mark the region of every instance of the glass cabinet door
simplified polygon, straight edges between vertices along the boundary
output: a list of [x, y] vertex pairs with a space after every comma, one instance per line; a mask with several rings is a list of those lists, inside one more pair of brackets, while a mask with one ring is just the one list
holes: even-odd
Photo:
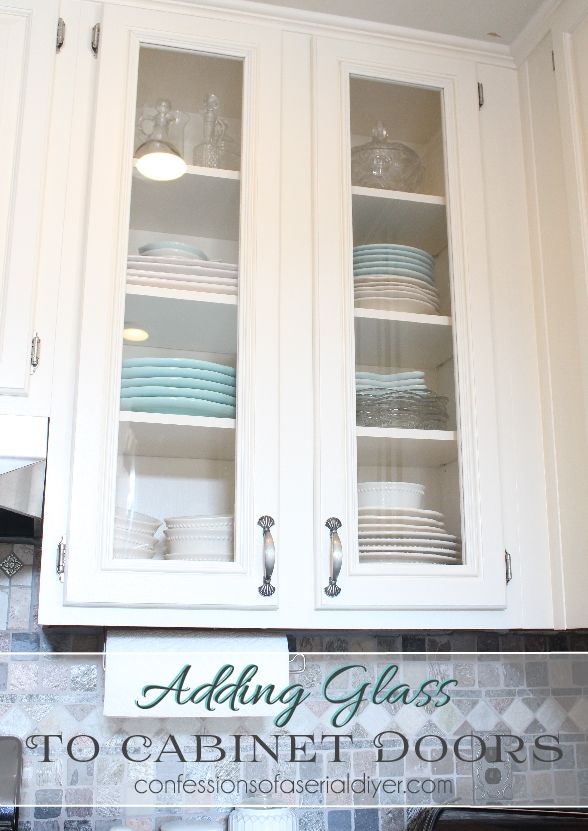
[[277, 57], [263, 30], [137, 9], [106, 8], [102, 29], [85, 284], [66, 598], [68, 603], [276, 608], [273, 538], [277, 536], [277, 413], [275, 221], [279, 214], [271, 185], [277, 177], [279, 138], [271, 110], [277, 99], [275, 84]]
[[[484, 224], [475, 77], [470, 67], [455, 62], [407, 56], [382, 48], [369, 55], [364, 47], [322, 41], [317, 49], [316, 94], [319, 143], [316, 172], [319, 192], [318, 251], [319, 444], [321, 456], [320, 515], [317, 519], [317, 607], [322, 608], [496, 608], [504, 604], [505, 588], [499, 517], [488, 292], [485, 282]], [[323, 235], [321, 228], [336, 222], [343, 216], [337, 231]], [[344, 211], [333, 210], [333, 200], [339, 199]]]

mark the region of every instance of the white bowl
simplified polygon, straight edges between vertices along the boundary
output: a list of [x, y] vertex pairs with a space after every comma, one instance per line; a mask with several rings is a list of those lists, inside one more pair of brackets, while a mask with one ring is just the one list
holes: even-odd
[[172, 530], [179, 529], [222, 529], [231, 528], [233, 524], [233, 516], [213, 516], [209, 517], [203, 516], [195, 516], [193, 517], [188, 516], [180, 517], [166, 518], [164, 521], [168, 529]]
[[120, 525], [117, 521], [114, 524], [114, 533], [122, 535], [127, 534], [132, 537], [144, 537], [147, 539], [151, 539], [155, 531], [151, 528], [136, 528], [130, 525]]
[[154, 537], [139, 537], [115, 532], [113, 540], [114, 545], [121, 547], [127, 546], [138, 547], [153, 547], [155, 543]]
[[220, 555], [233, 557], [233, 541], [232, 537], [195, 537], [190, 537], [169, 539], [168, 546], [168, 554], [180, 554], [194, 556], [202, 556], [205, 560], [207, 556]]
[[158, 528], [162, 521], [160, 519], [134, 511], [128, 511], [120, 507], [116, 507], [115, 512], [115, 521], [122, 525], [140, 528]]
[[425, 490], [424, 486], [416, 483], [396, 482], [366, 482], [358, 484], [358, 507], [367, 507], [394, 508], [398, 507], [418, 509], [422, 507]]
[[234, 558], [232, 553], [217, 554], [193, 554], [179, 553], [175, 551], [168, 551], [165, 556], [165, 559], [172, 561], [176, 561], [180, 560], [187, 561], [193, 561], [204, 562], [208, 561], [213, 562], [232, 562]]
[[168, 540], [181, 539], [209, 539], [213, 540], [224, 539], [232, 542], [233, 538], [233, 533], [232, 528], [228, 527], [216, 528], [204, 528], [200, 529], [188, 528], [184, 529], [180, 528], [165, 530], [165, 536]]
[[115, 544], [113, 548], [114, 558], [117, 559], [149, 559], [153, 558], [155, 552], [151, 546], [140, 546], [132, 547], [134, 546], [127, 547], [123, 545], [119, 546]]

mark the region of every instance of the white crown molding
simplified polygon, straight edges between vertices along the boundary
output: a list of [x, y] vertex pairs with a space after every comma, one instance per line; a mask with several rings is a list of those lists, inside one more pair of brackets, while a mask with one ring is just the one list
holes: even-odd
[[[458, 55], [481, 59], [488, 63], [515, 68], [510, 48], [506, 45], [433, 32], [323, 13], [259, 3], [254, 0], [211, 0], [204, 2], [197, 0], [151, 0], [148, 4], [150, 8], [166, 11], [194, 11], [234, 21], [253, 21], [264, 24], [287, 25], [293, 31], [334, 36], [359, 37], [388, 44], [395, 42], [400, 46], [440, 53]], [[147, 0], [107, 0], [112, 5], [139, 6], [145, 8]]]
[[510, 50], [516, 65], [519, 66], [525, 61], [531, 52], [549, 31], [554, 16], [564, 0], [545, 0], [526, 26], [513, 42]]

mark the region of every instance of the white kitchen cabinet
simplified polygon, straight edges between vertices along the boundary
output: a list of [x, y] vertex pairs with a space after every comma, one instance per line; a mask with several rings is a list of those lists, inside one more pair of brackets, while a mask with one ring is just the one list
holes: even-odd
[[0, 87], [2, 106], [0, 121], [0, 177], [2, 184], [0, 197], [0, 413], [48, 415], [48, 402], [51, 362], [49, 345], [54, 321], [46, 306], [55, 307], [47, 288], [50, 283], [50, 264], [40, 261], [41, 223], [45, 185], [55, 51], [55, 35], [58, 17], [59, 0], [3, 0], [0, 4]]
[[588, 258], [586, 246], [588, 192], [586, 144], [587, 120], [586, 46], [588, 37], [588, 4], [577, 0], [565, 0], [538, 35], [538, 42], [529, 49], [519, 70], [527, 153], [526, 164], [535, 286], [546, 465], [552, 583], [556, 626], [569, 628], [586, 626], [585, 586], [588, 575], [585, 547], [587, 529], [585, 506], [588, 495], [588, 479], [584, 461], [588, 454], [587, 412], [588, 356], [585, 333], [588, 322]]
[[[543, 491], [526, 487], [525, 475], [544, 480], [538, 412], [527, 414], [528, 441], [516, 443], [520, 423], [504, 413], [522, 409], [538, 388], [536, 352], [520, 334], [534, 331], [515, 67], [501, 57], [488, 68], [476, 52], [308, 26], [228, 12], [112, 2], [101, 4], [69, 2], [102, 21], [98, 61], [79, 44], [79, 73], [70, 97], [87, 107], [72, 133], [78, 175], [85, 152], [91, 161], [87, 192], [76, 192], [84, 239], [81, 278], [74, 282], [75, 264], [66, 269], [62, 324], [69, 331], [56, 361], [57, 375], [75, 354], [75, 379], [52, 411], [40, 613], [41, 622], [114, 625], [324, 628], [498, 628], [553, 625], [543, 528], [530, 517], [544, 513]], [[376, 480], [416, 483], [426, 489], [422, 510], [432, 510], [450, 556], [371, 558], [358, 541], [357, 483]], [[434, 256], [435, 310], [389, 310], [354, 302], [353, 246], [375, 242], [417, 247]], [[430, 388], [447, 400], [447, 419], [435, 429], [356, 425], [355, 371], [422, 371]], [[426, 161], [426, 175], [417, 192], [378, 189], [351, 182], [351, 148], [366, 141], [377, 120], [385, 121], [392, 139], [410, 143]], [[140, 386], [165, 387], [165, 374], [152, 375], [153, 360], [213, 361], [222, 375], [235, 373], [236, 413], [219, 414], [230, 396], [227, 379], [206, 377], [217, 397], [210, 412], [159, 403], [154, 389], [147, 405]], [[176, 559], [165, 555], [161, 528], [148, 544], [141, 523], [197, 514], [234, 517], [234, 541], [221, 557], [192, 550], [186, 540], [173, 540]], [[165, 183], [142, 177], [133, 158], [162, 98], [189, 117], [171, 125], [170, 140], [189, 165], [184, 176]], [[177, 241], [198, 247], [213, 261], [238, 264], [238, 294], [197, 284], [197, 271], [137, 257], [143, 244]], [[213, 168], [202, 163], [203, 101], [210, 92], [218, 96], [228, 150], [224, 162]], [[531, 561], [538, 565], [537, 591], [526, 594], [520, 586]], [[123, 342], [123, 327], [146, 329], [150, 339], [133, 345]], [[516, 161], [502, 168], [496, 137], [507, 139]], [[270, 516], [277, 563], [270, 580], [272, 543], [257, 521]], [[479, 112], [478, 81], [494, 103], [486, 118]], [[329, 569], [340, 539], [343, 564], [335, 582]], [[500, 344], [506, 342], [525, 383], [520, 384]], [[507, 588], [505, 548], [513, 553], [513, 582]], [[56, 575], [56, 550], [63, 537], [64, 573]], [[536, 547], [531, 550], [521, 525], [534, 525]], [[341, 523], [336, 539], [324, 525], [330, 517]], [[500, 263], [504, 245], [510, 248], [512, 263]], [[502, 189], [510, 188], [514, 197], [502, 206]]]
[[[504, 608], [506, 601], [493, 365], [481, 159], [476, 69], [472, 63], [411, 53], [397, 48], [371, 47], [324, 38], [317, 42], [315, 57], [317, 117], [317, 189], [318, 315], [317, 350], [319, 413], [317, 424], [320, 481], [317, 490], [316, 551], [330, 546], [323, 527], [327, 516], [341, 518], [344, 553], [339, 595], [331, 597], [319, 587], [328, 583], [325, 554], [317, 562], [318, 584], [316, 598], [322, 608]], [[389, 128], [391, 140], [407, 142], [425, 161], [425, 174], [418, 192], [359, 186], [351, 173], [352, 146], [364, 142], [379, 119]], [[449, 416], [427, 421], [425, 392], [391, 393], [382, 417], [372, 403], [373, 397], [356, 386], [355, 373], [416, 375], [423, 372], [433, 409], [447, 400]], [[358, 488], [371, 481], [361, 504], [378, 504], [380, 483], [399, 481], [424, 486], [424, 494], [403, 537], [398, 522], [407, 523], [399, 509], [394, 515], [358, 508]], [[377, 290], [369, 276], [383, 262], [361, 252], [396, 251], [405, 253], [394, 270], [405, 277], [396, 294]], [[425, 283], [424, 255], [405, 259], [413, 250], [434, 256], [433, 282]], [[382, 544], [385, 527], [406, 543], [405, 553]], [[331, 221], [333, 200], [343, 207], [340, 223]], [[430, 554], [414, 548], [423, 537], [429, 542]], [[395, 419], [388, 412], [394, 406], [399, 408]], [[406, 246], [378, 249], [379, 244]], [[402, 505], [406, 498], [400, 494], [395, 505]], [[436, 532], [424, 522], [436, 522]]]
[[[261, 27], [225, 25], [179, 14], [171, 17], [155, 11], [108, 6], [104, 9], [97, 83], [82, 312], [65, 593], [65, 604], [148, 605], [236, 608], [274, 607], [275, 599], [258, 591], [264, 576], [262, 530], [256, 522], [262, 515], [277, 516], [277, 283], [278, 195], [272, 186], [279, 174], [278, 124], [271, 118], [278, 95], [279, 48]], [[239, 171], [190, 166], [182, 179], [161, 183], [141, 176], [133, 162], [134, 149], [146, 138], [135, 135], [138, 121], [152, 119], [157, 101], [165, 98], [196, 120], [206, 93], [217, 92], [239, 149], [239, 129], [242, 133]], [[143, 543], [141, 520], [195, 514], [235, 516], [235, 546], [227, 562], [214, 556], [178, 561], [151, 559], [155, 548]], [[174, 240], [203, 249], [210, 260], [239, 264], [239, 297], [225, 285], [193, 280], [170, 260], [159, 280], [136, 277], [133, 258], [143, 243]], [[179, 365], [177, 376], [191, 376], [191, 366], [211, 366], [220, 372], [203, 371], [210, 382], [213, 416], [201, 415], [197, 399], [181, 397], [184, 389], [174, 389], [178, 406], [152, 407], [157, 399], [141, 400], [141, 372], [135, 373], [127, 394], [120, 366], [164, 361], [166, 355]], [[123, 344], [123, 323], [144, 327], [150, 338], [144, 345]], [[186, 132], [184, 155], [191, 154], [196, 135]], [[237, 419], [230, 404], [236, 367]], [[219, 265], [206, 273], [224, 273]], [[160, 377], [149, 387], [166, 384]]]

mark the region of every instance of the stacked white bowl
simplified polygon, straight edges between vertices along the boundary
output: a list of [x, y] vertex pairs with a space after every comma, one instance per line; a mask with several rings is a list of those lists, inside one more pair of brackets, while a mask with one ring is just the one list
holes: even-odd
[[145, 514], [130, 511], [117, 507], [115, 511], [114, 540], [114, 558], [130, 559], [139, 558], [153, 558], [155, 551], [155, 533], [161, 525], [161, 520]]
[[358, 528], [360, 557], [365, 561], [416, 561], [434, 563], [454, 564], [459, 561], [461, 550], [460, 540], [454, 535], [447, 533], [443, 514], [423, 507], [425, 499], [425, 487], [419, 483], [396, 482], [367, 482], [358, 484]]
[[234, 557], [234, 547], [233, 516], [222, 515], [220, 516], [194, 516], [172, 517], [165, 519], [167, 544], [165, 557], [171, 560], [184, 560], [226, 562], [232, 561]]

